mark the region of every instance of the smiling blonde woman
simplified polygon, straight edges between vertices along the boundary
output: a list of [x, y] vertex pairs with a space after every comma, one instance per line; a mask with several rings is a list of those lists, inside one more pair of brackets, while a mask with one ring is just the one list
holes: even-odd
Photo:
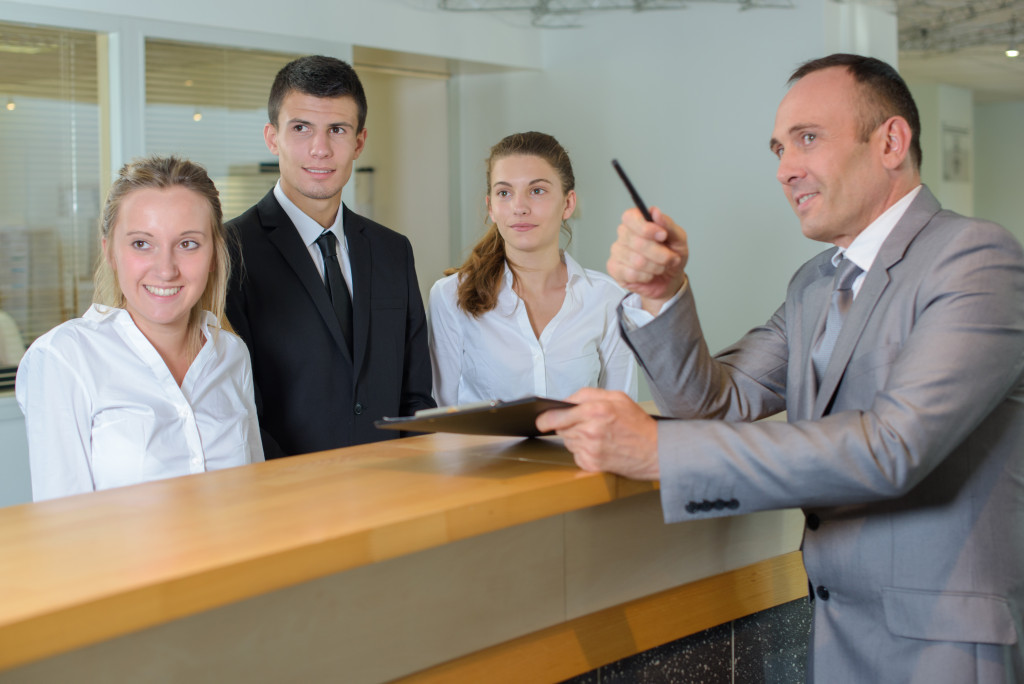
[[34, 501], [264, 460], [253, 397], [252, 373], [247, 348], [223, 323], [224, 300], [229, 267], [218, 191], [202, 167], [184, 159], [152, 157], [133, 162], [123, 167], [109, 194], [101, 223], [101, 257], [96, 270], [96, 301], [82, 317], [68, 321], [35, 340], [20, 364], [16, 381], [16, 398], [26, 418]]

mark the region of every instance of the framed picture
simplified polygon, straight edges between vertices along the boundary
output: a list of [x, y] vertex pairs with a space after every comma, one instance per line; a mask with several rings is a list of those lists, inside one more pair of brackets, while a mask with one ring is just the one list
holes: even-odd
[[942, 133], [942, 158], [943, 180], [950, 182], [969, 182], [971, 178], [971, 138], [970, 129], [943, 124]]

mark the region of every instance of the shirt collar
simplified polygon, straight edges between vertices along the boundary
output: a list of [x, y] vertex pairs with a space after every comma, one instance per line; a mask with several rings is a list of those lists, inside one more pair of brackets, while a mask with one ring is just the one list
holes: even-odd
[[[585, 270], [568, 252], [562, 250], [560, 253], [562, 260], [566, 265], [567, 269], [567, 286], [572, 286], [578, 279], [588, 280]], [[507, 287], [511, 288], [513, 281], [513, 275], [506, 259], [504, 266], [504, 270], [503, 277]]]
[[890, 234], [918, 194], [922, 186], [918, 185], [890, 207], [855, 238], [847, 249], [839, 248], [832, 258], [833, 265], [838, 265], [839, 261], [844, 257], [852, 261], [865, 272], [870, 269], [883, 243]]
[[[307, 215], [287, 197], [282, 188], [279, 180], [273, 190], [275, 197], [295, 227], [307, 248], [312, 248], [318, 238], [325, 230], [319, 223]], [[347, 239], [345, 235], [343, 221], [344, 207], [342, 203], [339, 208], [333, 224], [328, 230], [332, 231], [338, 239], [342, 250], [347, 250]]]

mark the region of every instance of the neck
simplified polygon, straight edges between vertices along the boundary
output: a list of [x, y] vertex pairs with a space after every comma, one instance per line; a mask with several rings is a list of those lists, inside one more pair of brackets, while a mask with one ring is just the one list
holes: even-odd
[[330, 228], [334, 223], [341, 206], [341, 197], [340, 192], [332, 197], [324, 199], [314, 199], [302, 195], [294, 196], [297, 194], [282, 186], [285, 194], [300, 210], [324, 228]]
[[520, 252], [507, 253], [507, 259], [516, 276], [520, 289], [531, 290], [540, 290], [560, 287], [564, 287], [567, 271], [558, 249], [539, 252], [524, 253]]
[[138, 321], [132, 316], [136, 326], [146, 339], [151, 343], [162, 359], [176, 381], [180, 385], [195, 356], [189, 345], [189, 331], [187, 323], [183, 326], [179, 325], [165, 327], [144, 325], [140, 326]]

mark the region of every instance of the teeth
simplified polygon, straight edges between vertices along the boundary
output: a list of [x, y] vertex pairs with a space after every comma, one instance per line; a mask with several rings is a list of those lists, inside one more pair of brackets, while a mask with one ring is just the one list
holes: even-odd
[[326, 174], [330, 173], [330, 170], [308, 169], [309, 172], [316, 174]]
[[162, 288], [146, 285], [145, 288], [152, 294], [159, 296], [170, 296], [176, 294], [180, 291], [181, 287]]
[[819, 193], [814, 193], [806, 195], [805, 195], [799, 198], [798, 197], [797, 204], [801, 206], [804, 202], [817, 195]]

